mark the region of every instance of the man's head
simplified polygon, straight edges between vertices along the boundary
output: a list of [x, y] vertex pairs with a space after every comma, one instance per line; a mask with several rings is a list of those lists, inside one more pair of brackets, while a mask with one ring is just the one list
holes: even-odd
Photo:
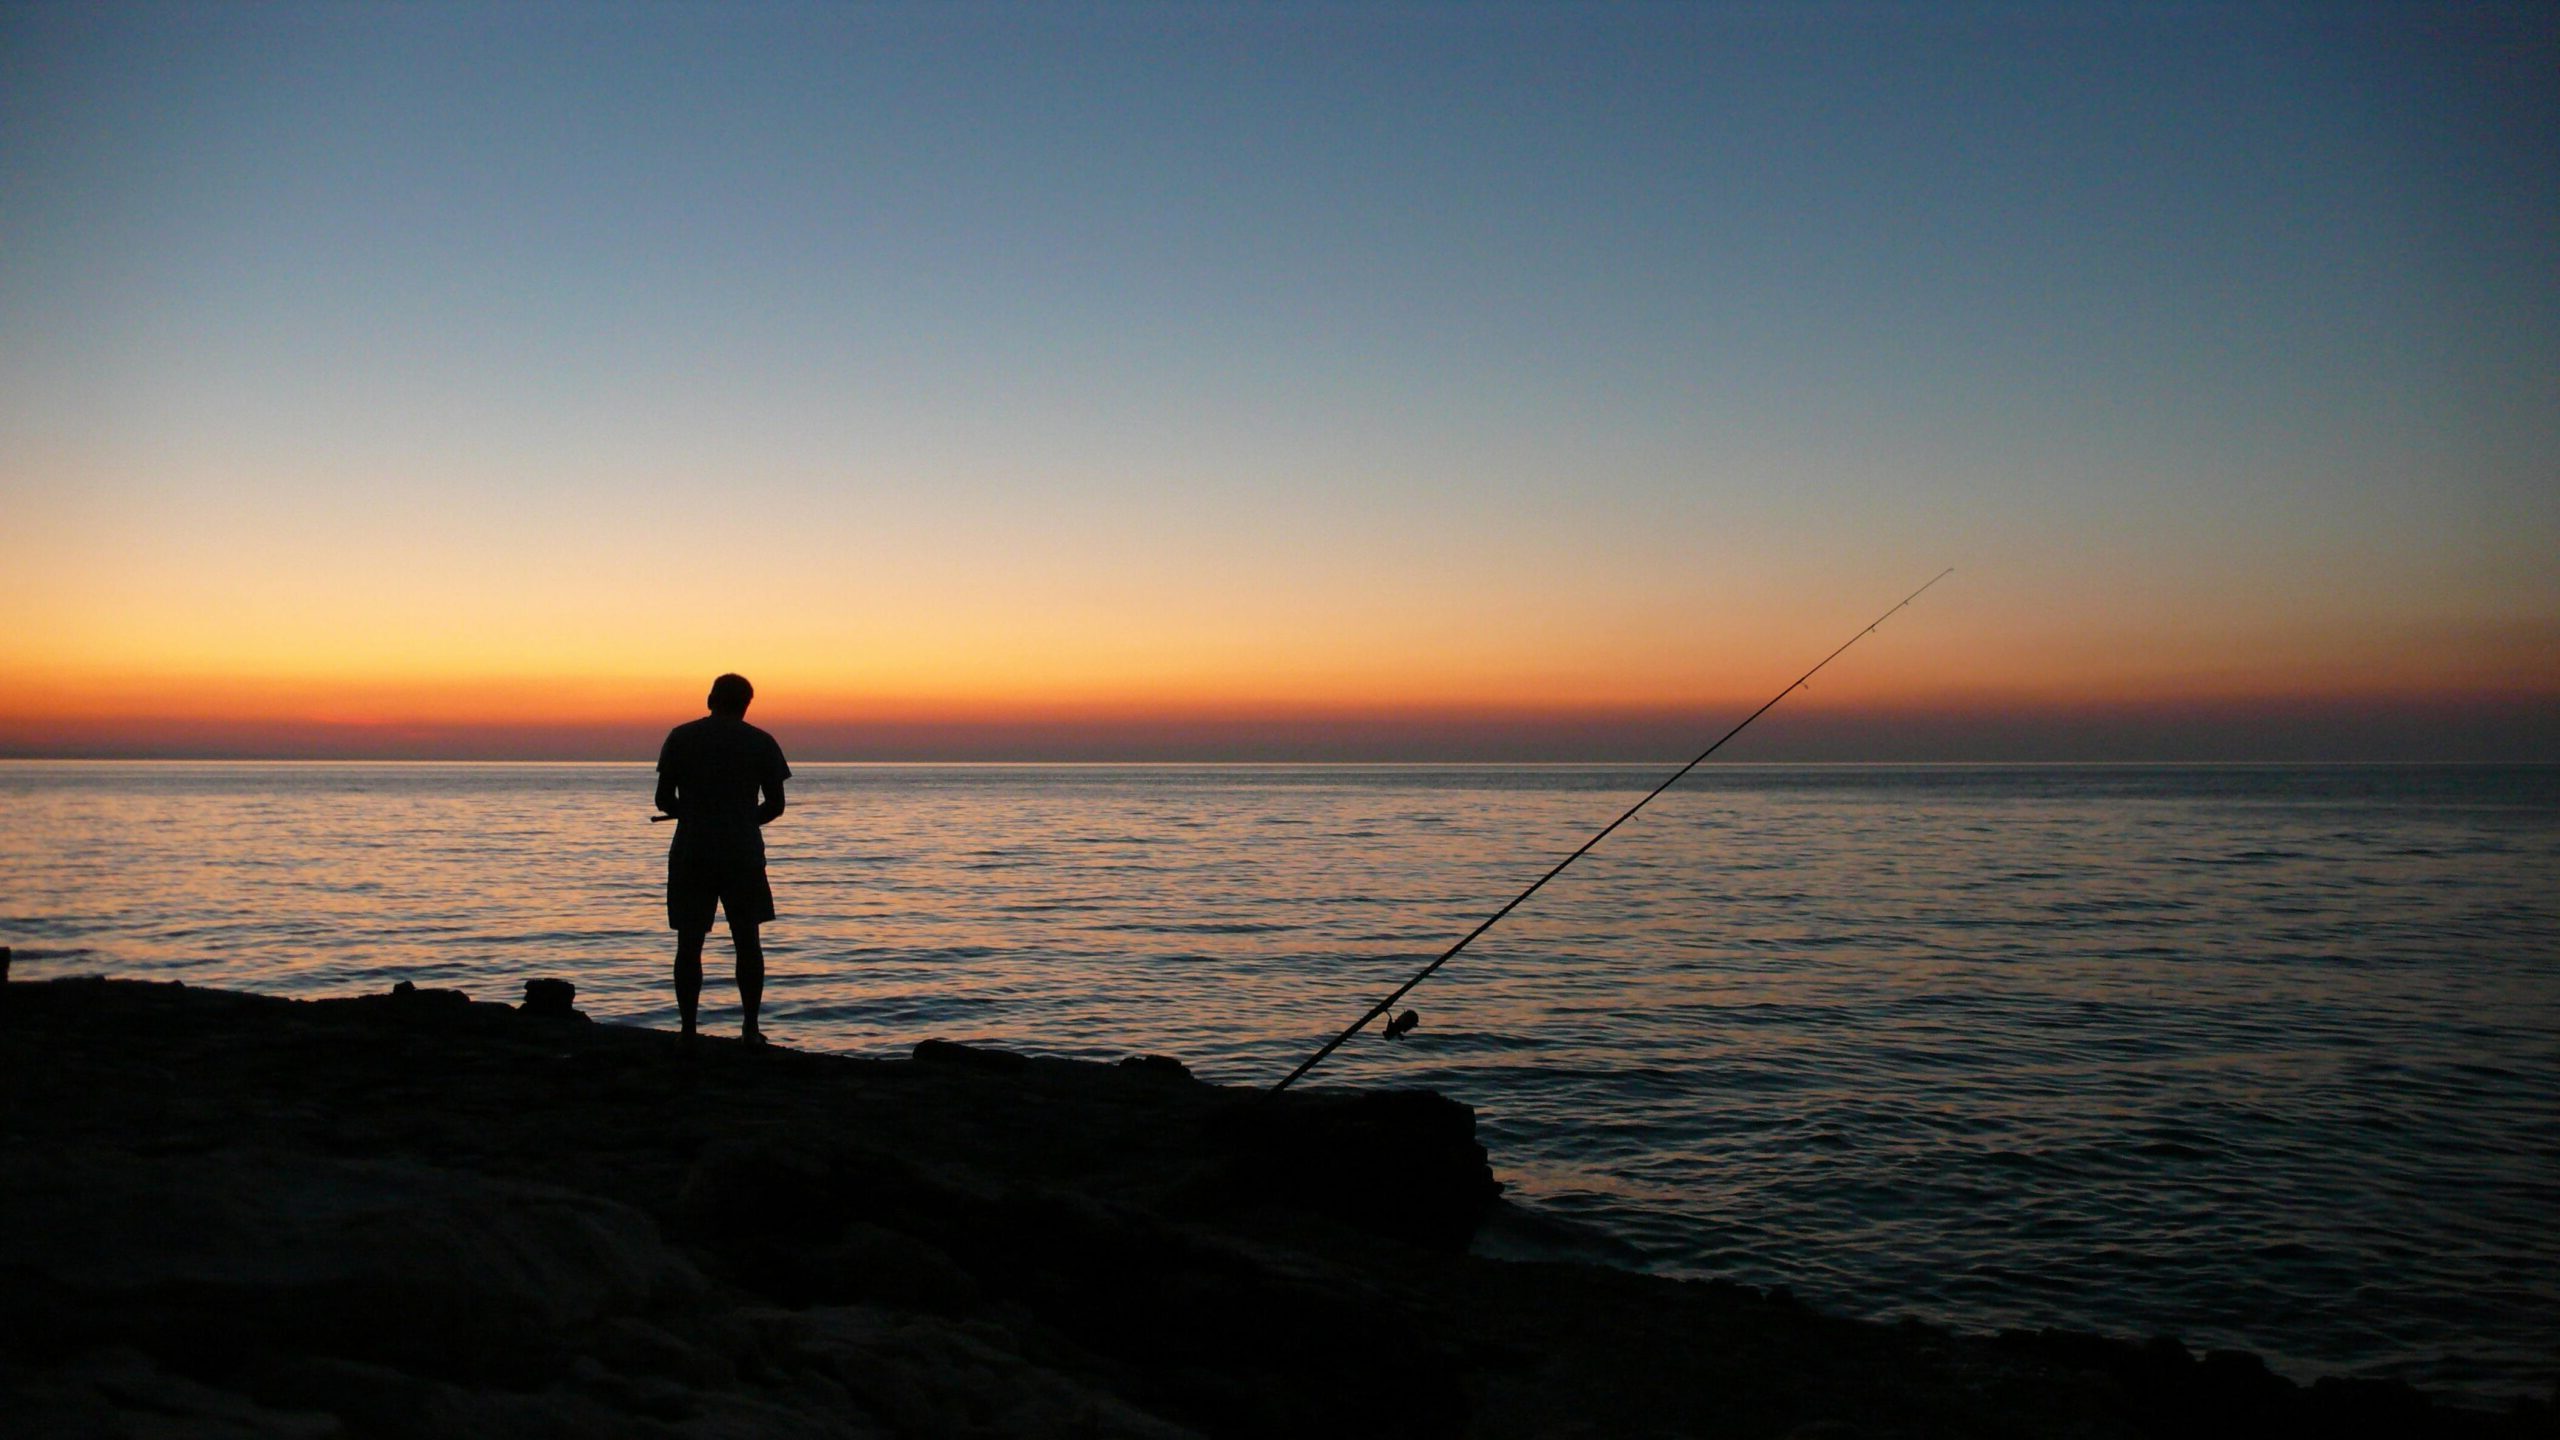
[[754, 696], [753, 687], [745, 677], [734, 673], [720, 675], [712, 684], [707, 699], [708, 709], [714, 713], [742, 718]]

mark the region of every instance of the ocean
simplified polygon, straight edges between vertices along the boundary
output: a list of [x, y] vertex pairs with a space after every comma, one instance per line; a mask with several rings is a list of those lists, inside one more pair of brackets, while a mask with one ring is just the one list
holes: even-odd
[[[1359, 1035], [1301, 1084], [1432, 1087], [1470, 1103], [1510, 1197], [1614, 1264], [1776, 1286], [1835, 1311], [1980, 1329], [2053, 1326], [2255, 1350], [2286, 1374], [2397, 1378], [2481, 1401], [2549, 1392], [2560, 1367], [2560, 835], [2560, 766], [1780, 766], [1716, 765], [1686, 779], [1411, 995], [1421, 1028], [1399, 1044]], [[887, 1057], [931, 1036], [1097, 1060], [1166, 1053], [1214, 1082], [1268, 1086], [1669, 772], [1618, 766], [806, 766], [768, 836], [780, 917], [768, 930], [767, 1030], [790, 1045]], [[91, 972], [310, 997], [380, 990], [401, 979], [512, 1001], [531, 977], [567, 977], [594, 1018], [672, 1027], [662, 892], [666, 826], [652, 826], [647, 765], [118, 763], [0, 762], [0, 933], [21, 980]], [[707, 955], [706, 1026], [735, 1027], [723, 937]]]

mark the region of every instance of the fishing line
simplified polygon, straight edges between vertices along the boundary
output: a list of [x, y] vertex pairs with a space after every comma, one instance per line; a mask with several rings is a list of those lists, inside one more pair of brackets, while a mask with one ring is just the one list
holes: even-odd
[[[1953, 571], [1951, 566], [1886, 611], [1732, 728], [1482, 922], [1298, 1066], [1267, 1093], [1278, 1094], [1318, 1064], [1352, 1036], [1392, 1008], [1394, 1004], [1584, 854], [1795, 690], [1803, 687], [1820, 670]], [[1401, 1017], [1390, 1025], [1410, 1029], [1410, 1021]]]

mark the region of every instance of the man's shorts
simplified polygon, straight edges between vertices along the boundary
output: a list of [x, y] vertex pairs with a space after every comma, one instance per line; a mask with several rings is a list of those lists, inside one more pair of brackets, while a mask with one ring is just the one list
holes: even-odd
[[668, 869], [667, 911], [670, 928], [679, 931], [706, 931], [712, 927], [715, 906], [724, 912], [733, 931], [741, 925], [761, 925], [775, 918], [775, 909], [760, 845], [752, 853], [701, 847], [671, 847]]

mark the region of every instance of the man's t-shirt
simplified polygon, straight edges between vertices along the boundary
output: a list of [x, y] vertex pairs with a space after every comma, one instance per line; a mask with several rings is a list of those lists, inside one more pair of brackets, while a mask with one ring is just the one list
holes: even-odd
[[761, 849], [761, 835], [756, 819], [760, 789], [778, 789], [791, 773], [776, 741], [767, 733], [737, 717], [713, 714], [673, 728], [663, 745], [656, 769], [676, 784], [680, 806], [676, 845]]

